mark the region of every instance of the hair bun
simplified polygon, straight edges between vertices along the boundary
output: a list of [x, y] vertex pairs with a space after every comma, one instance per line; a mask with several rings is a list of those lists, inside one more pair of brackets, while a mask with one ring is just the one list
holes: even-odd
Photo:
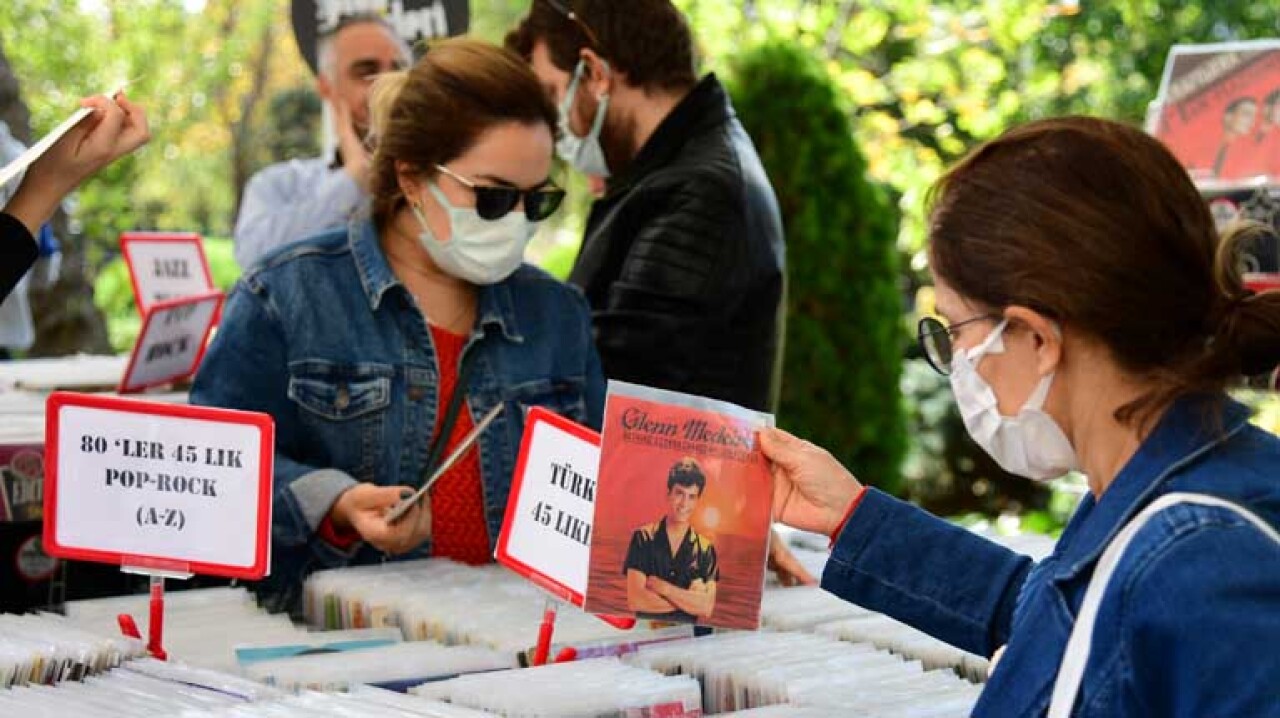
[[1251, 376], [1268, 373], [1280, 364], [1280, 290], [1248, 295], [1230, 300], [1214, 334], [1215, 354], [1222, 358], [1231, 374]]

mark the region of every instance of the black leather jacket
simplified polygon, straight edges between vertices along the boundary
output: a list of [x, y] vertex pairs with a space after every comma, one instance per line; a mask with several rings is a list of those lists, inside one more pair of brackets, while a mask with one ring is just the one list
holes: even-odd
[[624, 172], [610, 179], [607, 194], [592, 207], [584, 243], [569, 280], [583, 289], [592, 307], [598, 349], [608, 378], [712, 397], [769, 411], [782, 330], [785, 251], [778, 204], [763, 167], [721, 84], [708, 74], [666, 118]]

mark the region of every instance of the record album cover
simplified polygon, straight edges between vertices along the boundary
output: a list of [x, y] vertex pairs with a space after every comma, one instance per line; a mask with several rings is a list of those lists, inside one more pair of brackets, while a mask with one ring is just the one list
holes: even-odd
[[758, 446], [756, 430], [773, 424], [773, 417], [720, 401], [611, 381], [605, 411], [585, 611], [630, 616], [662, 622], [692, 623], [725, 628], [757, 629], [770, 534], [772, 490], [769, 467]]

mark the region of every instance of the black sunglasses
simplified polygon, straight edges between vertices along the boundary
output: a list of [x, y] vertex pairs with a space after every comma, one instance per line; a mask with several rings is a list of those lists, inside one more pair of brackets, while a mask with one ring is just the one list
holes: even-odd
[[981, 321], [998, 319], [998, 315], [984, 314], [947, 326], [935, 317], [922, 317], [918, 324], [918, 342], [924, 356], [932, 368], [943, 376], [949, 376], [954, 355], [953, 339], [955, 332], [964, 325]]
[[524, 214], [531, 222], [540, 222], [554, 214], [561, 205], [566, 195], [564, 190], [551, 186], [530, 190], [522, 190], [513, 187], [491, 186], [481, 186], [441, 165], [437, 165], [436, 169], [468, 188], [475, 194], [476, 200], [475, 208], [480, 218], [491, 221], [501, 219], [514, 210], [523, 201]]

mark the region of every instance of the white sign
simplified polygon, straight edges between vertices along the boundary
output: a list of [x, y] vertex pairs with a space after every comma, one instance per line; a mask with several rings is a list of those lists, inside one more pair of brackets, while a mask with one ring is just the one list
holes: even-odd
[[544, 409], [534, 407], [527, 417], [524, 437], [496, 555], [497, 560], [552, 593], [578, 606], [582, 605], [588, 579], [591, 530], [595, 503], [596, 475], [600, 457], [599, 435]]
[[207, 294], [215, 289], [199, 235], [187, 233], [176, 234], [135, 232], [122, 234], [121, 248], [129, 269], [135, 300], [140, 314], [144, 315], [156, 304], [175, 299]]
[[149, 403], [104, 396], [56, 393], [49, 398], [45, 514], [45, 546], [50, 555], [138, 567], [258, 579], [268, 571], [274, 427], [268, 415], [218, 409]]
[[120, 384], [119, 393], [132, 393], [187, 377], [196, 372], [223, 298], [220, 291], [208, 294], [156, 304], [146, 313], [142, 330], [132, 352], [130, 360]]

